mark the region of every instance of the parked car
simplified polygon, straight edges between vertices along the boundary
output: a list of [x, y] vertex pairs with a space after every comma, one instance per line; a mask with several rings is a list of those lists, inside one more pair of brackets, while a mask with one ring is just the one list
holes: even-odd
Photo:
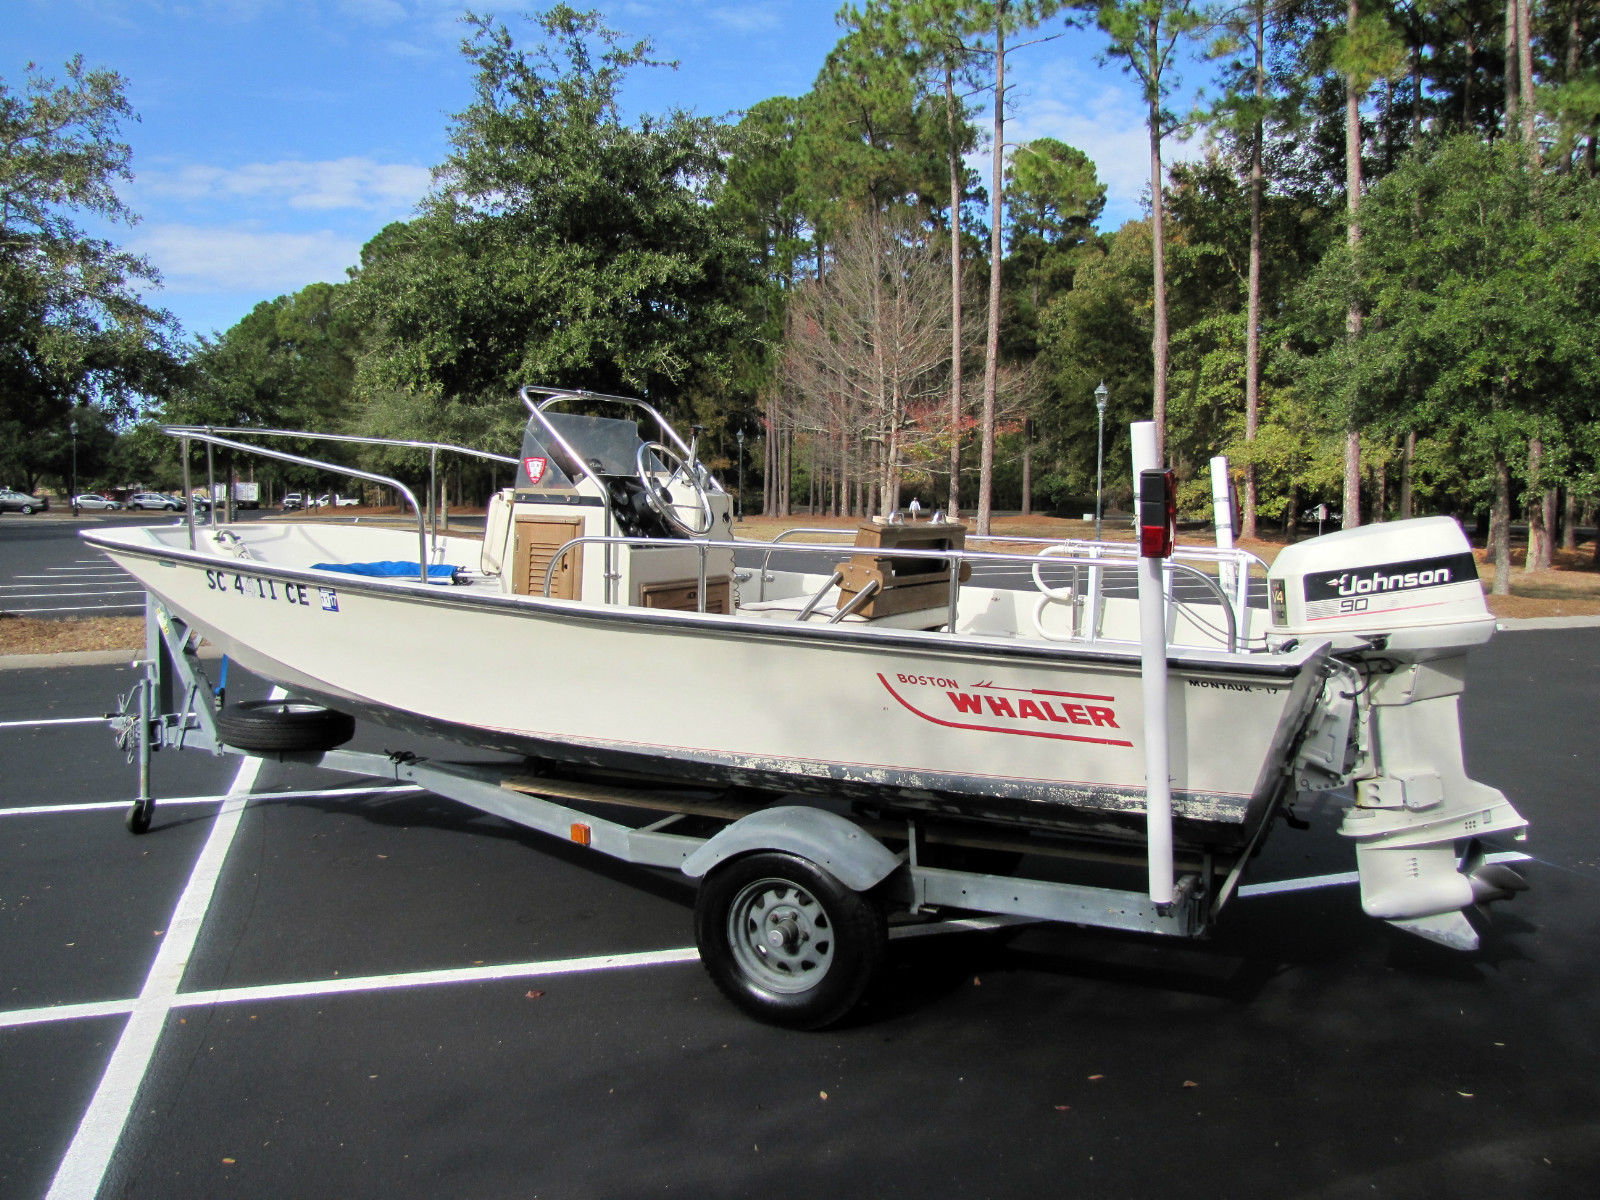
[[0, 511], [13, 511], [25, 514], [48, 510], [48, 499], [30, 495], [4, 487], [0, 492]]
[[209, 512], [211, 506], [211, 502], [204, 494], [196, 493], [191, 496], [191, 503], [196, 512]]
[[284, 495], [282, 502], [282, 509], [285, 511], [297, 510], [306, 507], [306, 503], [304, 495], [300, 493], [288, 493]]
[[147, 492], [139, 492], [130, 496], [125, 505], [130, 510], [162, 510], [176, 512], [181, 510], [183, 505], [177, 498], [159, 493]]
[[359, 499], [352, 497], [346, 497], [335, 494], [325, 494], [314, 501], [317, 507], [348, 507], [360, 505]]
[[95, 493], [85, 493], [74, 497], [72, 502], [75, 508], [81, 511], [116, 511], [122, 508], [121, 503], [103, 495]]

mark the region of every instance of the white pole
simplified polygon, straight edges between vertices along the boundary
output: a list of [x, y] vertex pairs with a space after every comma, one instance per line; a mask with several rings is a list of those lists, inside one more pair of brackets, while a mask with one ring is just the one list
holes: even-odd
[[[1164, 575], [1165, 559], [1140, 556], [1138, 575], [1145, 755], [1147, 787], [1147, 840], [1149, 897], [1157, 905], [1172, 904], [1174, 896], [1173, 838], [1169, 752], [1168, 677]], [[1144, 470], [1157, 468], [1155, 423], [1143, 422], [1132, 425], [1132, 452], [1136, 492]]]
[[[1213, 510], [1216, 544], [1219, 549], [1230, 550], [1234, 548], [1236, 531], [1233, 526], [1234, 515], [1227, 459], [1221, 455], [1210, 459]], [[1244, 602], [1235, 596], [1239, 573], [1232, 562], [1219, 564], [1219, 585], [1225, 594], [1229, 596], [1235, 609], [1236, 622], [1244, 618], [1240, 611]]]
[[[1156, 468], [1160, 465], [1156, 456], [1155, 422], [1137, 422], [1130, 425], [1134, 492], [1137, 497], [1140, 478], [1143, 471]], [[1137, 504], [1134, 524], [1138, 525]]]
[[1221, 455], [1210, 459], [1214, 521], [1217, 547], [1225, 549], [1233, 549], [1235, 532], [1232, 526], [1232, 510], [1227, 459]]

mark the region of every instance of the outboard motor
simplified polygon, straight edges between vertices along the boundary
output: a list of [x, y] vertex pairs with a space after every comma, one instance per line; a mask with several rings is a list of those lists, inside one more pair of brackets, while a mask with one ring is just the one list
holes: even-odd
[[1526, 822], [1498, 790], [1467, 777], [1463, 762], [1458, 711], [1469, 648], [1486, 642], [1494, 632], [1469, 541], [1453, 518], [1431, 517], [1341, 531], [1288, 547], [1269, 571], [1270, 640], [1280, 644], [1291, 639], [1328, 641], [1352, 674], [1330, 679], [1320, 712], [1323, 725], [1308, 738], [1320, 779], [1313, 770], [1300, 781], [1329, 788], [1354, 783], [1354, 803], [1347, 811], [1340, 831], [1356, 841], [1363, 909], [1369, 914], [1456, 949], [1476, 949], [1479, 937], [1461, 910], [1507, 896], [1527, 886], [1511, 867], [1485, 863], [1479, 839], [1494, 834], [1525, 835]]

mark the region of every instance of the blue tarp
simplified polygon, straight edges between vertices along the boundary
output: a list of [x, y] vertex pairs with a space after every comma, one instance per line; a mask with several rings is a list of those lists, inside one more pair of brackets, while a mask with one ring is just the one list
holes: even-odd
[[[420, 565], [414, 561], [391, 561], [344, 563], [314, 563], [311, 568], [374, 577], [418, 578]], [[440, 564], [427, 567], [429, 582], [454, 583], [458, 567]]]

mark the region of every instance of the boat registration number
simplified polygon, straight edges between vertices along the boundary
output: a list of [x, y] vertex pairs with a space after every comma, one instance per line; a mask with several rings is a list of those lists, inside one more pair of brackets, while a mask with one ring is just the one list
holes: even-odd
[[339, 611], [337, 589], [322, 587], [313, 588], [303, 584], [284, 582], [243, 574], [208, 569], [206, 573], [208, 589], [223, 594], [234, 594], [263, 600], [283, 602], [297, 606], [314, 607], [333, 612]]

